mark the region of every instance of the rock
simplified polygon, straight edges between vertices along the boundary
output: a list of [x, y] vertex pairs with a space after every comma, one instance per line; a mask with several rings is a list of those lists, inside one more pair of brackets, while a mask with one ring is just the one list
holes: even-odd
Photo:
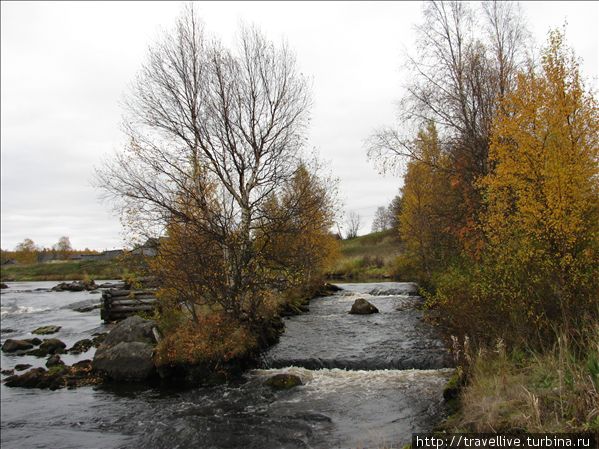
[[109, 333], [106, 332], [102, 333], [98, 333], [92, 334], [93, 338], [92, 337], [93, 346], [97, 348], [99, 345], [103, 343], [105, 339], [108, 334]]
[[10, 353], [21, 350], [25, 350], [33, 348], [33, 344], [27, 341], [23, 340], [11, 339], [7, 339], [2, 346], [2, 351], [5, 352]]
[[3, 328], [1, 329], [0, 330], [0, 334], [4, 334], [13, 333], [17, 331], [11, 328]]
[[4, 370], [0, 370], [0, 374], [9, 376], [14, 374], [14, 369], [2, 369]]
[[90, 360], [84, 360], [69, 366], [62, 364], [57, 364], [50, 367], [47, 371], [43, 368], [34, 368], [20, 375], [12, 375], [6, 379], [5, 385], [9, 387], [38, 388], [48, 388], [53, 390], [65, 387], [73, 387], [87, 385], [95, 385], [101, 383], [101, 379], [94, 374]]
[[349, 314], [361, 314], [359, 315], [368, 314], [379, 313], [379, 310], [373, 305], [364, 299], [362, 298], [357, 298], [351, 308]]
[[43, 326], [38, 328], [31, 332], [34, 334], [39, 335], [44, 335], [56, 333], [61, 329], [61, 326], [50, 325], [48, 326]]
[[89, 281], [74, 281], [70, 283], [64, 282], [57, 285], [50, 290], [54, 291], [65, 291], [78, 292], [87, 290], [88, 291], [97, 289], [97, 286], [93, 280]]
[[17, 364], [14, 369], [17, 371], [23, 371], [30, 368], [33, 365], [29, 364]]
[[29, 342], [35, 346], [37, 346], [41, 344], [42, 342], [42, 340], [36, 337], [29, 339], [24, 339], [23, 341]]
[[68, 352], [72, 354], [79, 354], [85, 352], [87, 352], [93, 345], [94, 347], [94, 342], [90, 339], [84, 339], [76, 342], [67, 352]]
[[93, 369], [111, 379], [129, 381], [140, 381], [152, 377], [155, 373], [155, 366], [153, 360], [154, 347], [156, 343], [153, 331], [156, 322], [150, 320], [146, 320], [138, 316], [132, 316], [122, 321], [111, 330], [95, 353], [92, 365]]
[[55, 338], [50, 339], [45, 339], [40, 345], [39, 349], [46, 352], [48, 354], [56, 354], [63, 353], [65, 348], [66, 348], [66, 344], [60, 340]]
[[9, 288], [7, 284], [3, 283], [0, 283], [0, 289], [5, 289]]
[[291, 374], [285, 373], [276, 374], [265, 381], [265, 385], [267, 385], [274, 389], [281, 390], [286, 390], [303, 384], [299, 376]]
[[[99, 299], [89, 299], [85, 300], [79, 301], [66, 305], [61, 308], [66, 309], [77, 311], [82, 313], [92, 311], [101, 307], [101, 303]], [[89, 293], [100, 293], [96, 291], [93, 291]]]
[[49, 368], [54, 367], [52, 366], [64, 365], [64, 362], [63, 362], [58, 354], [54, 354], [49, 357], [45, 365]]
[[48, 355], [48, 353], [47, 349], [37, 348], [23, 353], [18, 355], [28, 355], [38, 357], [44, 357]]

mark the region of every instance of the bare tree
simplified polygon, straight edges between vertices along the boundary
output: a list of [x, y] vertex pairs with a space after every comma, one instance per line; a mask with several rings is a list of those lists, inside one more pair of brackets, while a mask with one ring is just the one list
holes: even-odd
[[[254, 27], [242, 27], [237, 48], [231, 51], [214, 39], [208, 37], [190, 5], [179, 19], [174, 30], [153, 47], [127, 100], [124, 128], [130, 143], [124, 151], [97, 172], [98, 183], [119, 203], [126, 223], [136, 231], [157, 235], [165, 232], [178, 235], [184, 242], [171, 248], [175, 251], [193, 252], [186, 259], [207, 268], [195, 272], [185, 285], [194, 285], [191, 303], [204, 301], [221, 304], [226, 311], [237, 317], [256, 315], [262, 299], [272, 280], [264, 268], [256, 238], [275, 219], [269, 215], [269, 202], [300, 167], [299, 152], [303, 142], [310, 104], [310, 98], [306, 80], [297, 70], [294, 55], [285, 44], [277, 46], [270, 42]], [[289, 217], [296, 213], [291, 203], [286, 210]], [[193, 235], [194, 245], [183, 243]]]
[[388, 229], [391, 227], [389, 210], [383, 206], [379, 206], [376, 211], [373, 219], [372, 228], [372, 232], [380, 232]]
[[[497, 100], [512, 88], [517, 69], [526, 62], [526, 45], [527, 33], [516, 5], [508, 2], [490, 2], [483, 5], [481, 11], [475, 10], [468, 2], [452, 1], [428, 1], [424, 8], [424, 22], [416, 28], [417, 34], [418, 56], [408, 56], [407, 65], [411, 74], [410, 82], [406, 87], [407, 94], [401, 99], [398, 120], [402, 129], [388, 128], [379, 130], [368, 140], [368, 155], [383, 171], [403, 169], [408, 161], [415, 160], [448, 173], [452, 178], [451, 184], [458, 194], [459, 201], [453, 207], [454, 217], [446, 228], [452, 233], [474, 241], [478, 238], [475, 231], [482, 202], [478, 180], [490, 171], [488, 156], [491, 126], [498, 104]], [[417, 130], [428, 125], [432, 122], [438, 131], [442, 160], [449, 163], [440, 164], [423, 156], [419, 151], [420, 146]]]
[[348, 216], [347, 223], [346, 239], [352, 239], [358, 236], [359, 231], [361, 223], [361, 217], [356, 211], [351, 211]]

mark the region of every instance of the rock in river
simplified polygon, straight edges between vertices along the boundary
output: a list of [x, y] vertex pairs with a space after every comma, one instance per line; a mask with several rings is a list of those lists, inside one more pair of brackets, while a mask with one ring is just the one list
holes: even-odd
[[132, 316], [122, 321], [111, 330], [104, 341], [98, 348], [94, 356], [93, 363], [94, 370], [114, 380], [135, 381], [141, 381], [152, 377], [155, 373], [155, 366], [153, 362], [153, 354], [156, 343], [153, 330], [155, 326], [155, 322], [151, 320], [146, 320], [138, 316]]
[[61, 326], [50, 325], [48, 326], [43, 326], [38, 328], [31, 332], [34, 334], [40, 335], [44, 335], [56, 333], [61, 329]]
[[265, 381], [265, 384], [275, 389], [280, 390], [286, 390], [303, 384], [299, 376], [291, 374], [286, 373], [276, 374]]
[[379, 313], [379, 310], [373, 305], [364, 299], [362, 298], [357, 298], [351, 308], [349, 314], [368, 314]]
[[54, 354], [49, 357], [46, 363], [46, 367], [50, 368], [54, 366], [64, 365], [64, 362], [63, 362], [58, 354]]
[[25, 350], [33, 348], [34, 345], [30, 342], [23, 340], [11, 339], [7, 339], [2, 346], [2, 351], [8, 353], [15, 352], [21, 350]]
[[46, 352], [48, 354], [58, 354], [63, 352], [66, 347], [66, 344], [60, 340], [55, 338], [50, 339], [45, 339], [40, 345], [39, 349]]
[[97, 289], [97, 286], [93, 280], [89, 281], [74, 281], [70, 283], [64, 282], [60, 283], [51, 289], [53, 291], [67, 291], [76, 292], [85, 291], [85, 290], [89, 291]]
[[0, 289], [4, 289], [8, 288], [8, 285], [4, 283], [0, 283]]

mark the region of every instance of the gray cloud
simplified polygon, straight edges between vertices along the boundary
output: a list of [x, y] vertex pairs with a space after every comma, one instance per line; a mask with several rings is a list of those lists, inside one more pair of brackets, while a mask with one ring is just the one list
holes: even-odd
[[[98, 202], [99, 193], [90, 184], [94, 166], [104, 157], [121, 146], [119, 102], [143, 60], [147, 49], [162, 28], [169, 28], [180, 10], [181, 4], [152, 2], [60, 3], [3, 3], [1, 29], [1, 206], [2, 248], [11, 248], [27, 236], [43, 246], [53, 245], [61, 235], [69, 235], [74, 246], [102, 249], [122, 246], [120, 223], [108, 205]], [[273, 39], [285, 38], [296, 51], [300, 68], [313, 79], [314, 103], [308, 148], [315, 147], [341, 182], [340, 190], [346, 209], [358, 211], [364, 218], [363, 231], [368, 231], [376, 206], [388, 204], [402, 182], [398, 177], [381, 177], [367, 160], [363, 143], [373, 129], [392, 122], [395, 115], [395, 103], [401, 95], [402, 75], [402, 50], [413, 45], [413, 25], [420, 21], [421, 4], [413, 2], [208, 2], [198, 4], [198, 10], [210, 30], [229, 43], [233, 41], [240, 20], [256, 23]], [[530, 2], [523, 5], [536, 40], [543, 42], [549, 26], [560, 26], [567, 17], [569, 41], [584, 60], [584, 72], [597, 80], [598, 23], [599, 5], [595, 2]]]

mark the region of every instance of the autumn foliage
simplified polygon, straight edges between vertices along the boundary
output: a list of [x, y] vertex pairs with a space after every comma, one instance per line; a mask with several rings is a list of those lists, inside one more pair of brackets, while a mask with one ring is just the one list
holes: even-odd
[[598, 318], [599, 301], [597, 283], [599, 276], [599, 187], [598, 183], [599, 119], [596, 102], [592, 94], [584, 88], [576, 60], [566, 47], [562, 33], [555, 31], [550, 34], [548, 46], [543, 53], [541, 69], [519, 73], [515, 89], [504, 97], [493, 123], [489, 162], [493, 170], [479, 182], [484, 194], [482, 229], [486, 241], [482, 257], [478, 262], [465, 261], [466, 269], [453, 268], [441, 276], [435, 300], [443, 307], [454, 330], [487, 339], [498, 337], [538, 344], [550, 340], [558, 328], [576, 334]]

